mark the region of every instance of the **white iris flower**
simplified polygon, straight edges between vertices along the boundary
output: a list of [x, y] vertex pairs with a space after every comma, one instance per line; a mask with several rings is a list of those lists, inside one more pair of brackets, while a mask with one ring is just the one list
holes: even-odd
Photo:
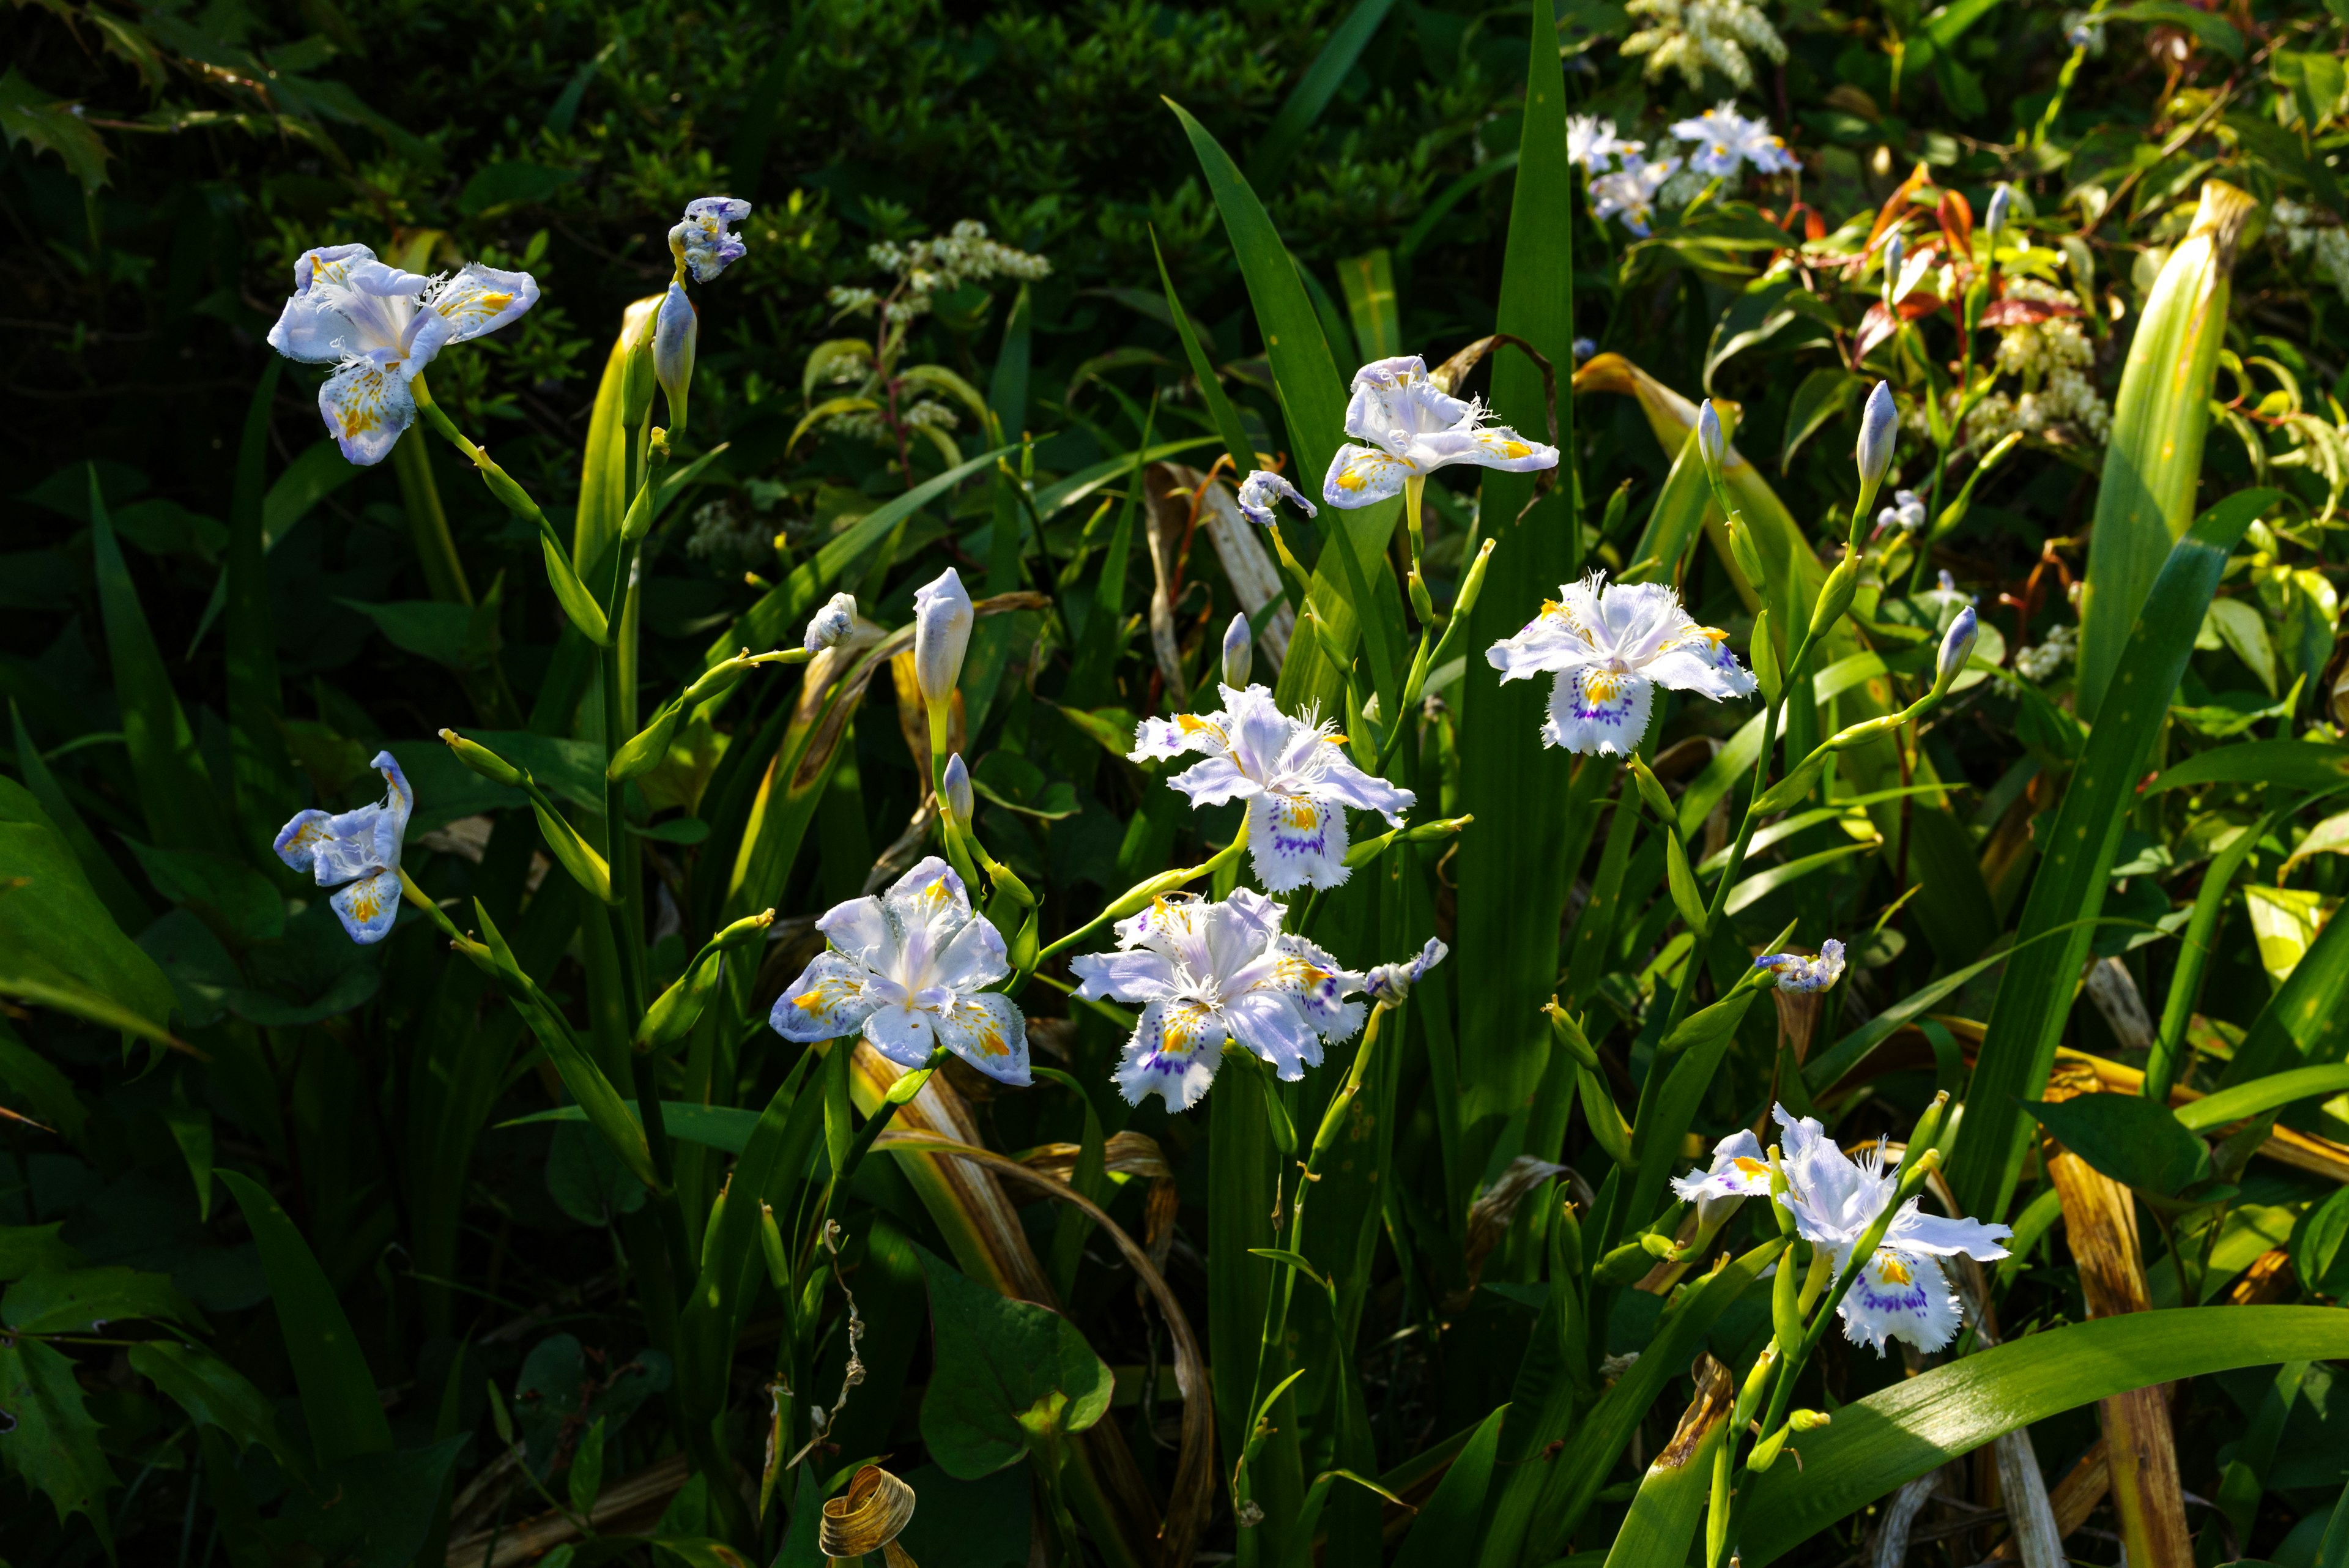
[[329, 901], [353, 941], [364, 945], [379, 941], [392, 930], [402, 894], [399, 872], [402, 844], [415, 796], [396, 759], [387, 751], [378, 753], [371, 763], [386, 779], [388, 792], [382, 802], [337, 815], [314, 808], [296, 814], [278, 834], [273, 846], [283, 861], [296, 871], [312, 870], [317, 886], [339, 888]]
[[1645, 142], [1618, 139], [1616, 121], [1589, 116], [1573, 116], [1568, 121], [1568, 149], [1570, 161], [1595, 175], [1607, 171], [1612, 159], [1620, 154], [1639, 154], [1644, 151]]
[[1464, 463], [1513, 472], [1534, 472], [1557, 466], [1557, 448], [1524, 440], [1509, 428], [1484, 424], [1487, 411], [1481, 402], [1455, 398], [1433, 385], [1422, 358], [1409, 355], [1374, 361], [1356, 372], [1345, 421], [1345, 433], [1366, 444], [1341, 444], [1324, 480], [1323, 498], [1341, 510], [1366, 507], [1402, 493], [1407, 481], [1423, 478], [1438, 468]]
[[974, 912], [961, 878], [937, 856], [921, 860], [881, 895], [853, 899], [833, 907], [815, 925], [832, 942], [782, 992], [771, 1012], [770, 1026], [789, 1041], [812, 1043], [858, 1033], [883, 1055], [904, 1068], [920, 1067], [938, 1044], [978, 1070], [1006, 1084], [1025, 1087], [1031, 1081], [1024, 1015], [1008, 996], [981, 990], [1009, 973], [1005, 940], [987, 917]]
[[379, 261], [366, 245], [347, 244], [306, 251], [295, 265], [295, 288], [266, 339], [279, 353], [299, 361], [338, 365], [318, 392], [325, 422], [349, 462], [368, 466], [383, 460], [415, 418], [416, 405], [409, 384], [447, 345], [485, 336], [521, 317], [537, 302], [540, 289], [529, 274], [469, 264], [455, 274], [433, 278], [402, 271]]
[[1738, 114], [1733, 100], [1725, 100], [1701, 115], [1677, 122], [1671, 128], [1673, 137], [1699, 145], [1688, 155], [1691, 167], [1709, 176], [1733, 178], [1745, 164], [1762, 173], [1785, 172], [1798, 166], [1782, 139], [1772, 133], [1766, 119], [1758, 117], [1749, 119]]
[[1270, 892], [1285, 893], [1304, 886], [1333, 888], [1348, 879], [1346, 807], [1378, 811], [1398, 828], [1416, 796], [1361, 770], [1347, 753], [1332, 725], [1282, 714], [1267, 687], [1254, 684], [1239, 691], [1222, 686], [1223, 712], [1142, 721], [1130, 758], [1138, 762], [1203, 753], [1206, 759], [1168, 781], [1199, 807], [1247, 800], [1248, 846], [1258, 878]]
[[1592, 178], [1589, 187], [1594, 219], [1601, 223], [1611, 217], [1619, 218], [1626, 230], [1640, 238], [1649, 235], [1658, 192], [1679, 169], [1682, 161], [1674, 157], [1649, 162], [1635, 154], [1625, 153], [1618, 170]]
[[1671, 587], [1660, 584], [1608, 584], [1596, 573], [1581, 582], [1562, 587], [1560, 600], [1546, 602], [1540, 614], [1516, 635], [1494, 645], [1486, 655], [1504, 682], [1547, 671], [1555, 677], [1543, 736], [1546, 743], [1579, 753], [1630, 756], [1636, 748], [1650, 721], [1654, 686], [1697, 691], [1715, 701], [1750, 695], [1757, 684], [1726, 647], [1727, 633], [1695, 624]]
[[1717, 1226], [1745, 1197], [1769, 1197], [1772, 1172], [1764, 1151], [1754, 1132], [1742, 1128], [1718, 1142], [1706, 1169], [1672, 1179], [1672, 1189], [1681, 1199], [1698, 1203], [1700, 1222]]
[[[2001, 1242], [2013, 1234], [2007, 1225], [1925, 1215], [1914, 1197], [1900, 1208], [1838, 1308], [1848, 1340], [1883, 1351], [1889, 1339], [1899, 1338], [1927, 1353], [1947, 1345], [1962, 1319], [1938, 1259], [1962, 1253], [1986, 1262], [2008, 1256]], [[1827, 1251], [1837, 1272], [1848, 1265], [1852, 1250], [1896, 1196], [1898, 1181], [1887, 1168], [1881, 1143], [1852, 1160], [1813, 1118], [1791, 1118], [1781, 1106], [1773, 1114], [1784, 1132], [1781, 1160], [1790, 1183], [1785, 1202], [1803, 1239]]]
[[1143, 1003], [1144, 1008], [1114, 1077], [1130, 1104], [1157, 1092], [1171, 1111], [1188, 1110], [1207, 1092], [1227, 1041], [1255, 1052], [1285, 1080], [1296, 1081], [1322, 1060], [1322, 1042], [1350, 1038], [1363, 1023], [1364, 1006], [1347, 997], [1362, 990], [1362, 976], [1341, 970], [1333, 957], [1300, 936], [1281, 932], [1282, 908], [1266, 896], [1241, 888], [1222, 902], [1206, 902], [1178, 893], [1117, 924], [1121, 951], [1077, 956], [1071, 961], [1081, 998]]

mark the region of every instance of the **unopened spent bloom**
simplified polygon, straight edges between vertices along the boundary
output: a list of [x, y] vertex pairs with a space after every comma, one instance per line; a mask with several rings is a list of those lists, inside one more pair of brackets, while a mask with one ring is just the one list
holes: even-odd
[[1348, 807], [1376, 811], [1399, 828], [1416, 796], [1363, 771], [1350, 757], [1332, 724], [1282, 714], [1268, 688], [1253, 684], [1244, 689], [1222, 688], [1225, 711], [1145, 719], [1139, 724], [1130, 759], [1140, 763], [1200, 753], [1206, 759], [1167, 781], [1201, 807], [1247, 800], [1248, 849], [1258, 878], [1268, 890], [1282, 894], [1308, 885], [1327, 889], [1347, 880]]
[[1648, 726], [1655, 685], [1696, 691], [1716, 701], [1750, 695], [1757, 684], [1726, 647], [1727, 633], [1695, 624], [1671, 587], [1660, 584], [1609, 584], [1596, 572], [1579, 583], [1566, 585], [1519, 633], [1492, 646], [1486, 656], [1504, 683], [1548, 672], [1555, 677], [1543, 734], [1545, 743], [1580, 753], [1630, 756]]
[[1813, 959], [1798, 953], [1776, 953], [1762, 955], [1754, 961], [1753, 968], [1773, 971], [1778, 990], [1790, 992], [1816, 992], [1830, 988], [1846, 968], [1845, 947], [1837, 939], [1829, 938], [1823, 943], [1819, 954]]
[[295, 264], [295, 286], [266, 339], [279, 353], [298, 361], [337, 365], [317, 394], [322, 417], [349, 462], [364, 466], [381, 462], [413, 421], [418, 410], [409, 383], [447, 345], [482, 337], [515, 320], [535, 304], [540, 291], [530, 275], [469, 264], [454, 275], [430, 278], [381, 263], [366, 245], [348, 244], [308, 250]]
[[770, 1014], [770, 1027], [787, 1040], [809, 1044], [858, 1033], [884, 1056], [904, 1068], [919, 1068], [938, 1044], [988, 1076], [1020, 1087], [1031, 1082], [1024, 1016], [1008, 996], [982, 990], [1010, 972], [1000, 930], [972, 908], [961, 878], [935, 855], [920, 861], [884, 893], [838, 904], [815, 923], [831, 942], [781, 993]]
[[958, 680], [975, 619], [975, 607], [956, 570], [949, 566], [937, 577], [917, 590], [915, 598], [915, 664], [917, 684], [926, 704], [935, 710], [948, 701]]
[[1392, 1005], [1405, 1001], [1413, 986], [1448, 956], [1449, 947], [1438, 938], [1430, 937], [1420, 952], [1404, 961], [1374, 966], [1366, 975], [1363, 989], [1372, 1002]]
[[803, 649], [812, 654], [835, 646], [847, 637], [853, 629], [857, 611], [856, 600], [853, 595], [844, 591], [835, 593], [810, 620], [803, 635]]
[[1488, 410], [1478, 401], [1459, 400], [1436, 387], [1419, 356], [1383, 358], [1362, 367], [1355, 375], [1343, 428], [1358, 442], [1340, 445], [1324, 481], [1323, 498], [1333, 505], [1347, 509], [1365, 507], [1402, 493], [1406, 483], [1444, 467], [1463, 463], [1511, 472], [1533, 472], [1555, 467], [1559, 458], [1556, 448], [1523, 439], [1508, 428], [1484, 424]]
[[274, 840], [274, 851], [290, 868], [313, 871], [316, 886], [339, 888], [328, 900], [353, 941], [365, 945], [381, 940], [393, 928], [402, 893], [399, 871], [403, 839], [415, 798], [398, 762], [388, 750], [378, 753], [371, 763], [385, 778], [388, 788], [384, 801], [336, 815], [315, 808], [297, 813]]
[[1277, 503], [1284, 500], [1300, 508], [1309, 518], [1318, 515], [1318, 508], [1286, 478], [1269, 471], [1257, 470], [1250, 472], [1237, 489], [1237, 504], [1244, 516], [1259, 526], [1272, 527], [1278, 523]]
[[669, 232], [671, 250], [697, 283], [709, 283], [727, 267], [748, 254], [746, 244], [728, 226], [747, 219], [753, 207], [748, 201], [720, 195], [692, 200], [685, 208], [683, 220]]
[[1237, 613], [1226, 628], [1222, 646], [1222, 675], [1224, 686], [1237, 690], [1247, 687], [1252, 661], [1252, 649], [1247, 616], [1244, 613]]
[[[1985, 1262], [2005, 1258], [2009, 1226], [1926, 1215], [1913, 1197], [1900, 1208], [1837, 1309], [1851, 1344], [1875, 1346], [1880, 1356], [1889, 1339], [1899, 1338], [1923, 1352], [1938, 1351], [1951, 1342], [1961, 1320], [1960, 1303], [1949, 1287], [1938, 1259], [1962, 1253]], [[1898, 1181], [1887, 1168], [1881, 1142], [1853, 1161], [1813, 1118], [1793, 1118], [1779, 1106], [1773, 1113], [1783, 1132], [1781, 1163], [1790, 1181], [1785, 1202], [1803, 1239], [1826, 1251], [1838, 1272], [1848, 1264], [1855, 1247], [1898, 1195]]]
[[1071, 968], [1081, 981], [1076, 996], [1145, 1004], [1114, 1078], [1130, 1104], [1157, 1092], [1171, 1111], [1188, 1110], [1207, 1092], [1227, 1040], [1253, 1052], [1290, 1082], [1321, 1062], [1323, 1040], [1345, 1040], [1360, 1029], [1365, 1008], [1349, 996], [1362, 990], [1362, 977], [1340, 969], [1333, 957], [1301, 937], [1281, 931], [1282, 907], [1251, 889], [1238, 888], [1225, 901], [1207, 902], [1182, 893], [1164, 898], [1116, 926], [1121, 951], [1076, 956]]

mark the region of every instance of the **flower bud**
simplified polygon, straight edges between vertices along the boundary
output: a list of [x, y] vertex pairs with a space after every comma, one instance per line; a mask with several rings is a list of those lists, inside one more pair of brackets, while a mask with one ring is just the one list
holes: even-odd
[[1760, 594], [1766, 587], [1766, 572], [1751, 528], [1740, 515], [1725, 520], [1732, 556], [1739, 571], [1746, 579], [1747, 585]]
[[1933, 691], [1936, 696], [1946, 695], [1971, 659], [1978, 636], [1977, 614], [1970, 604], [1959, 612], [1946, 631], [1940, 647]]
[[1674, 824], [1677, 820], [1677, 810], [1663, 785], [1645, 763], [1635, 755], [1630, 759], [1629, 764], [1640, 794], [1659, 822]]
[[1982, 224], [1984, 234], [1995, 243], [2007, 225], [2012, 192], [2011, 186], [2002, 184], [1995, 188], [1990, 199]]
[[664, 298], [657, 295], [639, 298], [626, 307], [617, 348], [623, 358], [623, 394], [622, 422], [625, 429], [635, 430], [647, 419], [657, 382], [653, 363], [653, 348], [657, 317]]
[[1808, 635], [1816, 640], [1846, 614], [1855, 596], [1858, 581], [1859, 553], [1847, 549], [1843, 557], [1827, 576], [1815, 607]]
[[1423, 626], [1432, 626], [1436, 618], [1433, 598], [1418, 566], [1413, 564], [1407, 574], [1408, 594], [1414, 614]]
[[1600, 1070], [1600, 1060], [1578, 1021], [1562, 1008], [1554, 998], [1544, 1010], [1549, 1016], [1554, 1034], [1560, 1045], [1579, 1066], [1594, 1071]]
[[1860, 507], [1863, 512], [1873, 500], [1890, 467], [1897, 440], [1898, 413], [1893, 396], [1887, 382], [1879, 381], [1867, 399], [1856, 453], [1862, 487]]
[[1882, 301], [1888, 314], [1896, 313], [1899, 302], [1898, 296], [1899, 275], [1905, 262], [1905, 240], [1897, 231], [1887, 241], [1883, 250]]
[[1236, 691], [1247, 686], [1252, 664], [1252, 646], [1247, 618], [1243, 612], [1234, 616], [1226, 629], [1222, 644], [1222, 684]]
[[698, 314], [681, 284], [672, 282], [659, 306], [655, 329], [652, 356], [655, 375], [667, 398], [670, 414], [669, 430], [674, 433], [687, 428], [686, 403], [694, 365], [698, 334]]
[[1726, 444], [1720, 419], [1712, 400], [1707, 398], [1701, 407], [1695, 429], [1698, 449], [1708, 476], [1715, 483], [1720, 483]]
[[973, 819], [975, 804], [968, 771], [960, 753], [957, 753], [950, 757], [943, 769], [941, 785], [941, 805], [950, 822], [958, 827], [966, 826]]
[[512, 788], [522, 788], [528, 783], [527, 775], [487, 748], [466, 739], [451, 729], [444, 729], [440, 732], [440, 736], [469, 769], [495, 783]]
[[972, 601], [951, 566], [934, 580], [917, 590], [915, 600], [915, 654], [917, 685], [934, 717], [934, 733], [958, 680], [975, 618]]
[[1478, 556], [1470, 565], [1454, 600], [1453, 618], [1456, 623], [1465, 626], [1467, 617], [1472, 613], [1484, 587], [1489, 558], [1497, 542], [1488, 537], [1481, 545]]
[[834, 594], [810, 620], [803, 635], [803, 649], [812, 654], [835, 646], [849, 635], [854, 627], [857, 607], [854, 597], [846, 591]]

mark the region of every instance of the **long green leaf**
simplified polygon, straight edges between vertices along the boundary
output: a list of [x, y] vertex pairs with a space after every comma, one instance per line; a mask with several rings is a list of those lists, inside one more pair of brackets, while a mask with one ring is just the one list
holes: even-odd
[[2126, 664], [2133, 624], [2192, 514], [2219, 355], [2223, 350], [2237, 234], [2257, 203], [2218, 180], [2207, 182], [2191, 233], [2170, 254], [2140, 314], [2117, 393], [2098, 489], [2086, 574], [2082, 586], [2075, 710], [2083, 722], [2098, 722], [2108, 685]]
[[2155, 1310], [2087, 1321], [2041, 1332], [1926, 1372], [1836, 1410], [1832, 1424], [1801, 1438], [1805, 1465], [1780, 1464], [1756, 1480], [1739, 1543], [1744, 1562], [1760, 1568], [1884, 1494], [2006, 1433], [2120, 1392], [2237, 1368], [2349, 1355], [2349, 1314], [2330, 1307], [2257, 1305], [2217, 1312], [2188, 1308]]
[[[1559, 445], [1568, 470], [1541, 505], [1519, 520], [1536, 476], [1485, 472], [1479, 513], [1495, 546], [1465, 642], [1472, 650], [1460, 688], [1460, 811], [1504, 830], [1464, 833], [1458, 852], [1459, 1075], [1467, 1168], [1478, 1169], [1505, 1120], [1529, 1097], [1547, 1062], [1547, 1027], [1539, 1011], [1558, 974], [1559, 918], [1576, 868], [1566, 864], [1568, 844], [1586, 843], [1596, 818], [1598, 784], [1611, 772], [1592, 756], [1570, 774], [1567, 755], [1546, 749], [1539, 736], [1547, 693], [1539, 680], [1501, 685], [1481, 651], [1519, 629], [1580, 566], [1571, 399], [1559, 398]], [[1525, 111], [1496, 328], [1526, 340], [1563, 375], [1573, 365], [1572, 243], [1575, 173], [1565, 154], [1566, 90], [1551, 12], [1533, 6]], [[1492, 397], [1497, 419], [1534, 439], [1547, 441], [1545, 392], [1538, 369], [1520, 351], [1502, 346], [1492, 365]], [[1571, 779], [1581, 784], [1569, 807]]]
[[[1190, 139], [1238, 262], [1276, 381], [1300, 490], [1314, 494], [1342, 441], [1346, 388], [1292, 259], [1257, 197], [1216, 140], [1183, 108], [1168, 100]], [[1359, 641], [1364, 644], [1383, 711], [1393, 711], [1400, 700], [1402, 605], [1383, 553], [1401, 510], [1399, 500], [1358, 510], [1324, 509], [1321, 520], [1325, 545], [1308, 596], [1325, 659], [1291, 658], [1283, 670], [1278, 695], [1290, 711], [1316, 704], [1325, 713], [1340, 710], [1349, 665]]]
[[2349, 1064], [2333, 1064], [2290, 1070], [2246, 1081], [2176, 1108], [2177, 1119], [2184, 1126], [2199, 1131], [2265, 1114], [2301, 1100], [2334, 1096], [2349, 1090]]
[[1154, 251], [1170, 311], [1188, 362], [1238, 478], [1243, 478], [1256, 467], [1256, 453], [1237, 412], [1196, 334], [1176, 292], [1154, 229], [1152, 236]]
[[2224, 1086], [2245, 1084], [2298, 1063], [2318, 1064], [2335, 1062], [2349, 1054], [2349, 921], [2331, 919], [2258, 1016], [2220, 1080]]
[[1292, 90], [1250, 159], [1248, 176], [1251, 183], [1270, 189], [1278, 183], [1311, 128], [1371, 41], [1391, 8], [1393, 0], [1361, 0], [1335, 31]]
[[127, 749], [150, 835], [164, 847], [228, 850], [233, 843], [186, 715], [176, 697], [117, 539], [92, 467], [89, 489], [93, 557], [100, 603]]
[[1682, 1449], [1677, 1440], [1645, 1470], [1632, 1502], [1606, 1557], [1604, 1568], [1683, 1568], [1698, 1524], [1705, 1516], [1715, 1458], [1724, 1438], [1726, 1410], [1716, 1407], [1714, 1416], [1690, 1449]]
[[215, 1173], [237, 1201], [257, 1245], [318, 1463], [322, 1468], [366, 1455], [390, 1452], [394, 1445], [374, 1380], [342, 1306], [313, 1251], [285, 1210], [262, 1186], [238, 1171], [223, 1169]]
[[251, 854], [264, 857], [268, 839], [293, 811], [296, 798], [282, 727], [283, 698], [276, 646], [277, 629], [268, 597], [264, 521], [270, 410], [285, 360], [272, 356], [255, 391], [241, 440], [231, 514], [228, 560], [224, 574], [227, 705], [233, 745], [236, 813]]
[[[2027, 898], [2013, 956], [2002, 974], [1971, 1082], [1952, 1160], [1951, 1180], [1963, 1212], [1993, 1220], [2002, 1216], [2015, 1185], [2030, 1130], [2019, 1101], [2037, 1097], [2047, 1077], [2091, 936], [2084, 921], [2097, 917], [2136, 783], [2168, 710], [2229, 552], [2276, 493], [2247, 490], [2217, 504], [2172, 548], [2139, 617], [2103, 712], [2067, 787]], [[2073, 929], [2060, 940], [2040, 943], [2033, 939], [2064, 924]]]
[[1506, 1404], [1495, 1409], [1482, 1422], [1445, 1473], [1430, 1501], [1418, 1511], [1392, 1568], [1447, 1568], [1459, 1561], [1464, 1544], [1472, 1541], [1481, 1525], [1485, 1497], [1491, 1482], [1501, 1428], [1509, 1408]]

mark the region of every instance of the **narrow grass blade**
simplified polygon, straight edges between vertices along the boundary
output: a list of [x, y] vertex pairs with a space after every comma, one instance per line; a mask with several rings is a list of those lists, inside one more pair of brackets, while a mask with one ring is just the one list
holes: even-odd
[[1287, 99], [1250, 159], [1247, 174], [1251, 182], [1269, 189], [1279, 182], [1310, 130], [1376, 33], [1392, 5], [1393, 0], [1358, 0], [1354, 9], [1337, 28]]
[[2082, 592], [2075, 707], [2083, 722], [2095, 722], [2109, 684], [2122, 664], [2134, 624], [2172, 546], [2192, 519], [2213, 383], [2229, 314], [2231, 270], [2238, 241], [2259, 204], [2251, 196], [2220, 181], [2206, 181], [2191, 229], [2171, 254], [2144, 306], [2123, 372], [2099, 484], [2086, 573]]
[[1339, 263], [1338, 273], [1356, 342], [1367, 358], [1382, 358], [1405, 354], [1391, 254], [1383, 247]]
[[2302, 1063], [2315, 1064], [2340, 1061], [2349, 1054], [2349, 922], [2330, 920], [2260, 1013], [2220, 1079], [2222, 1085], [2249, 1085], [2268, 1075]]
[[370, 1454], [388, 1453], [393, 1447], [389, 1427], [374, 1380], [345, 1312], [311, 1250], [285, 1211], [264, 1188], [242, 1173], [223, 1168], [216, 1173], [237, 1201], [257, 1245], [283, 1334], [282, 1345], [292, 1366], [316, 1459], [322, 1468]]
[[[2245, 491], [2216, 505], [2171, 549], [2128, 646], [2109, 701], [2071, 778], [2026, 899], [2013, 958], [2002, 974], [1972, 1077], [1950, 1175], [1961, 1212], [1992, 1220], [2002, 1217], [2018, 1178], [2029, 1128], [2019, 1105], [2044, 1087], [2092, 932], [2087, 925], [2101, 910], [2110, 868], [2135, 789], [2230, 552], [2254, 518], [2276, 498], [2272, 491]], [[2034, 939], [2058, 926], [2071, 927], [2064, 938], [2043, 943]]]
[[1257, 466], [1256, 453], [1237, 412], [1199, 339], [1174, 288], [1154, 230], [1153, 247], [1168, 305], [1189, 365], [1238, 478], [1243, 478]]
[[197, 746], [191, 727], [174, 692], [106, 508], [93, 466], [89, 486], [93, 563], [127, 748], [149, 828], [156, 842], [164, 847], [230, 850], [235, 843]]
[[2048, 1329], [1908, 1378], [1835, 1411], [1833, 1424], [1805, 1436], [1805, 1467], [1777, 1466], [1754, 1482], [1740, 1548], [1744, 1563], [1759, 1568], [1903, 1484], [2008, 1432], [2125, 1390], [2237, 1368], [2349, 1355], [2349, 1314], [2330, 1307], [2256, 1305], [2220, 1312], [2184, 1308], [2137, 1313]]
[[1482, 1523], [1485, 1497], [1491, 1483], [1501, 1428], [1510, 1406], [1495, 1407], [1479, 1425], [1445, 1473], [1430, 1501], [1420, 1510], [1394, 1561], [1393, 1568], [1447, 1568], [1462, 1560], [1464, 1546], [1473, 1541]]
[[[1190, 139], [1237, 258], [1278, 388], [1299, 489], [1316, 494], [1343, 439], [1345, 385], [1294, 263], [1259, 200], [1216, 140], [1185, 110], [1167, 100]], [[1400, 500], [1358, 510], [1324, 509], [1321, 524], [1325, 545], [1309, 595], [1325, 659], [1291, 659], [1284, 667], [1277, 695], [1291, 711], [1313, 703], [1326, 713], [1340, 710], [1345, 671], [1361, 643], [1384, 711], [1392, 711], [1400, 700], [1402, 602], [1383, 554], [1401, 512]]]

